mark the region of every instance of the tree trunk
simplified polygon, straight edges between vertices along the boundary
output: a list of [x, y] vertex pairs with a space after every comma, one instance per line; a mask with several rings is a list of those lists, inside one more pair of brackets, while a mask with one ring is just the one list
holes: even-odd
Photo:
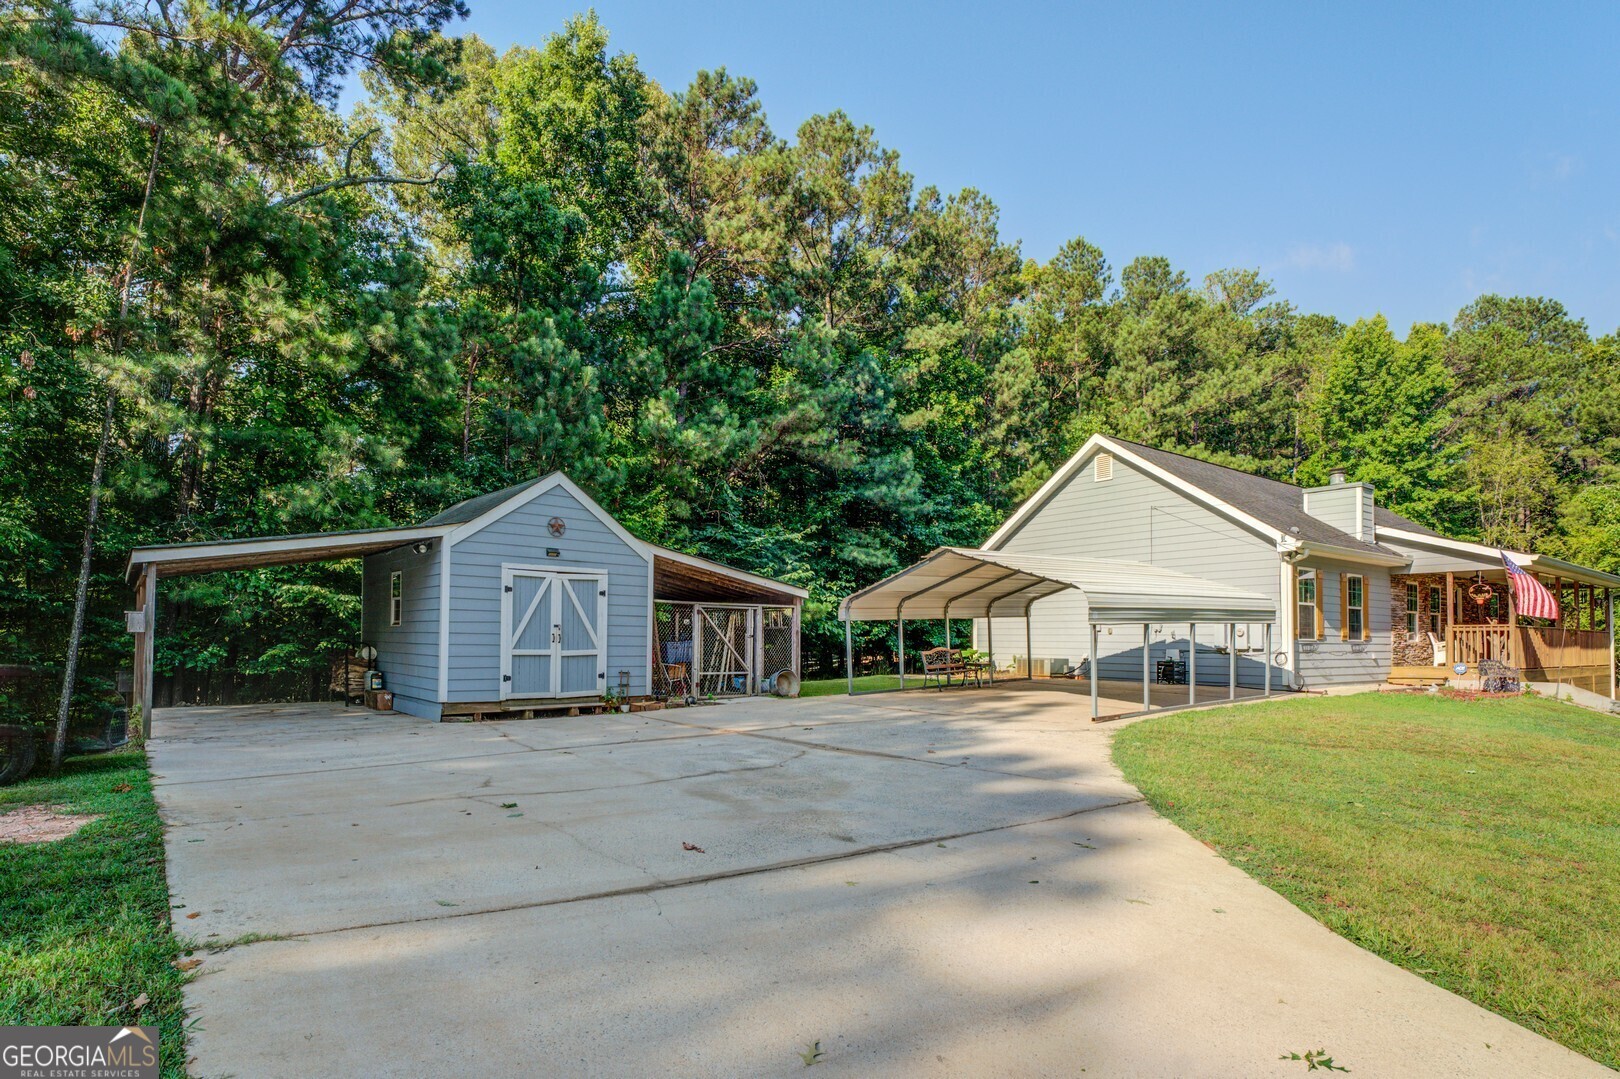
[[[88, 598], [88, 591], [106, 458], [110, 450], [116, 409], [116, 389], [108, 386], [102, 427], [92, 468], [86, 523], [56, 726], [52, 746], [51, 775], [59, 773], [64, 753]], [[144, 219], [151, 197], [162, 138], [161, 128], [154, 128], [152, 152], [134, 237], [122, 274], [120, 312], [115, 351], [122, 349], [126, 336], [125, 331], [131, 294], [133, 270], [144, 225]]]

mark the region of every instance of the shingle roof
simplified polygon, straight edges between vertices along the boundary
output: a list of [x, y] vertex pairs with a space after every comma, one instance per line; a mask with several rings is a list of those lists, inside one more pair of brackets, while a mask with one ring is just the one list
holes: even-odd
[[541, 481], [545, 477], [537, 477], [530, 480], [455, 503], [423, 522], [423, 526], [457, 525], [470, 522]]
[[[1300, 540], [1395, 554], [1390, 548], [1363, 540], [1330, 525], [1305, 511], [1302, 487], [1108, 435], [1109, 440], [1126, 447], [1152, 464], [1172, 474], [1221, 501]], [[1387, 510], [1375, 507], [1375, 524], [1438, 535]]]

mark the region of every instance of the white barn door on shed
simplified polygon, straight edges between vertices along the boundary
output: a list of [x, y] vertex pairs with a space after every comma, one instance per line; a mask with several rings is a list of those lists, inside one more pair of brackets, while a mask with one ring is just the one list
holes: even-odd
[[564, 572], [508, 566], [503, 568], [501, 686], [501, 699], [542, 697], [595, 696], [605, 687], [606, 651], [607, 578], [604, 573], [585, 571]]

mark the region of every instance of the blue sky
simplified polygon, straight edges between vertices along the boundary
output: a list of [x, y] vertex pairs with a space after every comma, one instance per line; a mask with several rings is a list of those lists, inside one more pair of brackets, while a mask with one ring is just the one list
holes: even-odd
[[[1003, 233], [1040, 260], [1077, 234], [1101, 246], [1117, 270], [1138, 254], [1163, 254], [1195, 278], [1224, 265], [1259, 267], [1299, 307], [1352, 319], [1382, 311], [1401, 332], [1413, 321], [1451, 320], [1458, 307], [1485, 291], [1553, 296], [1600, 334], [1620, 329], [1620, 102], [1615, 75], [1620, 5], [1359, 4], [1193, 5], [820, 2], [805, 4], [601, 0], [595, 5], [618, 51], [629, 52], [665, 88], [683, 88], [697, 69], [723, 67], [756, 80], [773, 129], [786, 138], [810, 115], [839, 108], [872, 127], [922, 184], [983, 189], [1001, 206]], [[539, 43], [577, 8], [502, 0], [469, 0], [473, 17], [461, 26], [500, 47]]]

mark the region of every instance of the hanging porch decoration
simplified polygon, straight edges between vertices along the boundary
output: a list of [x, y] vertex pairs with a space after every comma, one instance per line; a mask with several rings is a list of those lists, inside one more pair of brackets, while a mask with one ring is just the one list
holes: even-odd
[[1480, 573], [1476, 572], [1475, 576], [1468, 586], [1467, 594], [1472, 602], [1482, 606], [1488, 602], [1494, 594], [1494, 590], [1491, 584], [1485, 581]]

